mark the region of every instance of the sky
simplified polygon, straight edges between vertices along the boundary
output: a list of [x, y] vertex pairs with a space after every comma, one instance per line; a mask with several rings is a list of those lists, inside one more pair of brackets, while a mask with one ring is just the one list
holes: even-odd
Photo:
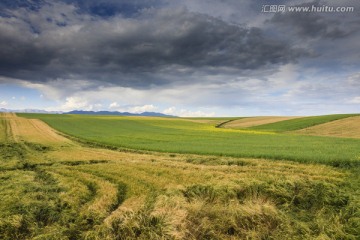
[[[49, 111], [91, 110], [124, 111], [138, 113], [148, 111], [180, 116], [204, 117], [209, 116], [250, 116], [295, 115], [301, 116], [340, 113], [360, 113], [360, 2], [356, 0], [266, 0], [142, 0], [1, 0], [0, 5], [0, 108], [13, 109], [43, 109]], [[288, 9], [293, 6], [302, 7], [354, 7], [353, 12], [292, 12]], [[285, 11], [268, 11], [270, 5], [286, 7]]]

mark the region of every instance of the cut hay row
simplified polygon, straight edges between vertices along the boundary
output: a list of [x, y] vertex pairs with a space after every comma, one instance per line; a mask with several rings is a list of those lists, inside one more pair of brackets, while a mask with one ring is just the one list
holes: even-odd
[[[336, 171], [328, 173], [330, 178], [316, 178], [321, 176], [321, 172], [314, 170], [312, 178], [303, 172], [299, 176], [296, 172], [296, 168], [286, 176], [281, 176], [280, 171], [274, 176], [274, 172], [264, 173], [261, 170], [250, 172], [240, 167], [223, 166], [220, 170], [212, 166], [207, 167], [192, 165], [193, 171], [199, 172], [192, 180], [183, 182], [182, 178], [187, 179], [191, 174], [190, 163], [179, 164], [178, 168], [170, 164], [166, 166], [154, 166], [138, 163], [140, 171], [133, 166], [132, 176], [125, 175], [129, 180], [138, 178], [139, 174], [149, 174], [141, 177], [143, 183], [144, 179], [151, 184], [151, 175], [161, 182], [171, 181], [184, 171], [183, 175], [176, 187], [171, 182], [167, 185], [156, 187], [155, 198], [142, 207], [137, 206], [134, 210], [127, 207], [126, 211], [120, 207], [106, 222], [112, 229], [98, 229], [98, 231], [110, 231], [109, 235], [116, 236], [126, 234], [134, 238], [145, 239], [150, 236], [163, 237], [178, 237], [182, 239], [196, 239], [210, 237], [228, 238], [233, 236], [227, 232], [230, 228], [233, 235], [240, 238], [254, 234], [261, 239], [270, 235], [279, 238], [284, 231], [293, 236], [295, 229], [305, 231], [303, 237], [308, 238], [314, 237], [312, 230], [308, 229], [302, 229], [303, 223], [301, 218], [305, 217], [317, 221], [329, 215], [322, 215], [321, 210], [324, 205], [336, 207], [343, 196], [336, 200], [333, 190], [340, 188], [345, 183], [340, 179], [345, 176]], [[114, 164], [109, 167], [104, 166], [96, 171], [105, 172], [110, 176], [122, 175], [128, 170]], [[285, 213], [294, 207], [302, 211], [307, 210], [297, 219], [292, 219]], [[329, 219], [327, 224], [342, 228], [334, 219]], [[213, 223], [217, 219], [222, 219], [217, 225]], [[143, 172], [146, 167], [150, 169], [148, 173]], [[325, 194], [324, 198], [319, 198], [318, 194]], [[209, 216], [213, 216], [210, 222], [206, 220]], [[335, 198], [330, 200], [326, 196], [330, 195]], [[91, 166], [83, 165], [80, 168], [88, 168]], [[247, 219], [254, 219], [248, 223]], [[200, 226], [194, 230], [193, 226]], [[227, 220], [222, 217], [227, 215]], [[323, 169], [324, 172], [331, 169]], [[237, 174], [235, 168], [239, 169]], [[187, 165], [188, 169], [183, 169]], [[269, 224], [273, 227], [268, 228]]]
[[63, 173], [62, 169], [56, 168], [47, 168], [47, 171], [52, 174], [57, 181], [59, 186], [64, 190], [60, 194], [62, 201], [70, 206], [75, 209], [78, 210], [86, 204], [90, 200], [94, 198], [94, 194], [82, 180], [82, 179], [76, 176], [77, 175], [71, 176]]
[[0, 239], [28, 239], [38, 237], [42, 239], [53, 239], [63, 231], [64, 221], [66, 222], [68, 215], [61, 214], [66, 208], [59, 197], [59, 193], [61, 190], [52, 176], [43, 170], [36, 169], [33, 171], [25, 170], [27, 171], [17, 170], [0, 172], [0, 177], [1, 181], [0, 188], [1, 195], [0, 210]]
[[78, 229], [76, 235], [76, 239], [110, 239], [107, 237], [101, 237], [100, 229], [102, 229], [105, 224], [104, 219], [111, 216], [113, 211], [119, 207], [125, 197], [123, 191], [119, 192], [120, 188], [116, 185], [102, 178], [97, 177], [97, 176], [73, 169], [70, 167], [62, 168], [51, 168], [49, 169], [59, 181], [65, 191], [61, 194], [62, 199], [74, 209], [77, 213], [75, 219], [75, 224]]
[[[129, 170], [118, 164], [114, 164], [108, 168], [104, 165], [96, 171], [116, 177], [125, 175], [129, 180], [141, 177], [142, 181], [147, 178], [146, 182], [151, 183], [152, 178], [157, 180], [155, 182], [163, 183], [168, 181], [169, 185], [163, 185], [163, 189], [167, 192], [165, 195], [160, 192], [161, 186], [156, 187], [158, 190], [158, 195], [152, 208], [146, 212], [147, 216], [157, 215], [164, 223], [171, 232], [179, 226], [170, 224], [171, 222], [176, 221], [170, 216], [178, 216], [180, 210], [182, 215], [197, 214], [202, 210], [216, 208], [218, 213], [230, 211], [229, 208], [233, 211], [238, 208], [240, 212], [245, 211], [249, 216], [253, 217], [254, 212], [250, 210], [257, 201], [260, 207], [264, 202], [263, 198], [277, 200], [272, 198], [271, 194], [283, 194], [290, 202], [295, 196], [293, 190], [298, 188], [299, 194], [306, 189], [309, 190], [318, 184], [323, 187], [330, 189], [344, 184], [342, 180], [345, 175], [336, 171], [333, 171], [328, 168], [321, 169], [316, 167], [307, 169], [297, 166], [292, 166], [287, 164], [279, 165], [279, 170], [275, 171], [270, 169], [270, 163], [268, 166], [268, 172], [264, 171], [265, 166], [259, 169], [260, 166], [252, 166], [252, 172], [248, 168], [223, 166], [220, 169], [214, 166], [207, 167], [185, 163], [183, 164], [162, 163], [157, 165], [150, 162], [139, 162], [132, 167], [132, 176], [127, 175]], [[134, 222], [141, 221], [145, 221], [144, 210], [132, 211], [127, 208], [128, 212], [123, 216], [117, 216], [121, 219], [125, 217], [136, 226]], [[201, 232], [206, 230], [202, 229], [189, 230], [190, 226], [186, 226], [181, 233], [170, 233], [177, 235], [183, 235], [190, 239], [195, 239], [204, 237]], [[264, 234], [259, 229], [254, 232], [249, 228], [255, 227], [249, 223], [245, 230], [237, 225], [238, 231], [250, 233]], [[233, 196], [239, 196], [244, 201], [249, 205], [244, 204], [236, 205], [238, 200]], [[278, 184], [268, 193], [266, 189], [269, 183]], [[130, 230], [125, 228], [129, 227], [122, 225], [118, 227], [129, 234]], [[277, 206], [272, 203], [271, 208], [278, 212], [281, 213]], [[176, 187], [170, 182], [175, 179], [179, 180]], [[169, 206], [163, 206], [164, 203], [163, 198], [173, 209], [171, 211]], [[220, 207], [227, 198], [230, 203]], [[191, 181], [191, 175], [194, 171], [198, 172]], [[204, 179], [207, 179], [207, 184], [202, 185]], [[90, 166], [83, 165], [81, 168], [89, 168]], [[284, 175], [285, 168], [290, 171]], [[190, 196], [192, 204], [187, 203]], [[193, 203], [196, 207], [195, 210], [191, 208]], [[329, 185], [323, 185], [324, 181], [329, 183]], [[117, 221], [113, 215], [112, 221]], [[179, 220], [181, 222], [187, 222], [188, 218], [183, 221]], [[308, 182], [304, 186], [302, 182]], [[275, 193], [270, 192], [277, 189]], [[211, 225], [204, 228], [211, 228]], [[305, 193], [310, 195], [315, 193]], [[225, 185], [219, 185], [220, 182]], [[182, 218], [176, 217], [177, 220]], [[178, 175], [182, 175], [180, 179]], [[264, 213], [259, 212], [260, 215]]]
[[56, 173], [69, 177], [70, 176], [86, 185], [88, 190], [92, 194], [88, 199], [90, 200], [87, 204], [83, 205], [83, 209], [82, 211], [90, 216], [93, 215], [98, 219], [104, 219], [114, 207], [118, 205], [118, 200], [117, 187], [113, 184], [107, 181], [96, 176], [72, 169], [67, 167], [63, 167], [63, 168], [55, 170]]
[[126, 188], [126, 198], [133, 197], [138, 197], [146, 195], [159, 189], [153, 183], [153, 179], [142, 175], [138, 173], [137, 168], [138, 162], [136, 165], [130, 164], [129, 165], [125, 164], [124, 165], [119, 163], [120, 164], [114, 164], [100, 165], [95, 168], [88, 166], [78, 166], [77, 169], [93, 175], [98, 176], [119, 185], [125, 184]]
[[[150, 235], [172, 237], [181, 235], [185, 239], [196, 239], [206, 236], [206, 232], [214, 227], [210, 224], [198, 229], [191, 229], [194, 220], [198, 221], [196, 216], [202, 211], [216, 210], [219, 214], [229, 212], [229, 220], [233, 221], [233, 217], [230, 212], [237, 211], [243, 215], [254, 218], [256, 214], [264, 215], [262, 211], [258, 212], [250, 211], [257, 201], [260, 207], [264, 202], [263, 198], [272, 199], [271, 194], [276, 194], [275, 201], [282, 193], [290, 203], [295, 196], [292, 189], [298, 189], [298, 195], [304, 191], [305, 195], [311, 197], [313, 193], [305, 193], [317, 185], [331, 189], [344, 184], [343, 179], [347, 175], [323, 166], [306, 167], [305, 165], [282, 163], [273, 164], [265, 161], [249, 160], [254, 165], [242, 166], [206, 166], [175, 162], [170, 160], [151, 161], [141, 160], [141, 154], [138, 161], [127, 164], [123, 162], [97, 165], [96, 170], [90, 165], [78, 165], [76, 169], [99, 176], [112, 179], [112, 181], [125, 181], [132, 182], [135, 186], [128, 186], [131, 193], [131, 188], [142, 186], [158, 193], [152, 205], [141, 207], [128, 198], [127, 204], [137, 206], [133, 209], [121, 206], [108, 217], [105, 225], [98, 226], [93, 234], [116, 236], [121, 233], [135, 238], [144, 239]], [[263, 226], [254, 231], [252, 223], [246, 226], [233, 226], [245, 235], [257, 233], [256, 237], [267, 236], [270, 230]], [[136, 235], [140, 224], [149, 224], [156, 219], [160, 225], [144, 227], [143, 234]], [[283, 210], [279, 210], [277, 204], [269, 203], [269, 206], [281, 215]], [[226, 237], [228, 233], [221, 233], [223, 230], [217, 229], [216, 235]], [[274, 190], [265, 190], [274, 183], [278, 183], [277, 187], [273, 186]], [[191, 196], [195, 197], [189, 205], [187, 198]], [[141, 191], [135, 191], [136, 195], [141, 198]], [[233, 197], [239, 196], [243, 204], [238, 204], [238, 197]], [[230, 203], [224, 205], [223, 201], [227, 199]], [[165, 235], [156, 235], [165, 230]], [[207, 184], [203, 185], [204, 179], [206, 179]], [[323, 185], [326, 181], [330, 185]], [[307, 236], [311, 236], [310, 229]], [[302, 182], [308, 182], [304, 186]], [[220, 181], [224, 185], [219, 185]], [[275, 193], [270, 193], [276, 189]], [[189, 225], [184, 224], [189, 221]], [[197, 189], [195, 193], [191, 193]], [[178, 224], [182, 224], [181, 228]]]

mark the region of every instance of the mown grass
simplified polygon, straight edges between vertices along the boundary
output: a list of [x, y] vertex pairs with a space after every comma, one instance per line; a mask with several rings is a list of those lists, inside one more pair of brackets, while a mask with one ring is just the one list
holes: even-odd
[[[143, 203], [133, 208], [126, 207], [127, 202], [115, 211], [101, 224], [94, 227], [93, 231], [86, 233], [92, 236], [110, 236], [115, 239], [232, 239], [244, 239], [248, 238], [259, 239], [312, 239], [317, 238], [344, 239], [354, 239], [359, 234], [358, 215], [357, 205], [347, 182], [342, 180], [348, 177], [343, 174], [330, 169], [315, 169], [313, 173], [308, 172], [312, 167], [305, 168], [301, 166], [281, 165], [268, 165], [256, 164], [245, 167], [229, 166], [211, 166], [207, 167], [180, 162], [155, 162], [139, 161], [133, 163], [129, 162], [98, 165], [96, 169], [89, 165], [78, 165], [72, 170], [82, 172], [106, 179], [113, 183], [119, 182], [126, 185], [129, 190], [126, 194], [126, 198], [130, 201], [143, 195], [147, 196]], [[283, 171], [283, 166], [287, 171]]]
[[7, 127], [6, 121], [7, 120], [0, 118], [0, 142], [1, 142], [5, 141], [7, 137], [6, 135], [7, 131], [6, 127]]
[[91, 142], [95, 142], [105, 145], [133, 149], [165, 152], [219, 155], [284, 160], [290, 160], [305, 163], [318, 163], [344, 167], [358, 166], [360, 161], [360, 139], [344, 139], [338, 138], [279, 134], [255, 131], [244, 131], [216, 128], [210, 124], [192, 122], [176, 119], [158, 118], [108, 117], [65, 115], [52, 115], [22, 114], [22, 116], [30, 118], [38, 118], [44, 121], [54, 128], [67, 134]]
[[292, 119], [278, 122], [249, 127], [249, 129], [264, 131], [283, 132], [289, 131], [293, 131], [325, 123], [341, 119], [355, 116], [359, 116], [359, 114], [334, 114], [332, 115], [315, 116]]
[[0, 112], [0, 142], [6, 141], [10, 136], [9, 135], [11, 134], [11, 130], [6, 117], [6, 113], [4, 113]]
[[[347, 187], [351, 186], [345, 181], [348, 175], [328, 168], [309, 167], [285, 164], [268, 164], [256, 162], [240, 168], [236, 166], [207, 166], [195, 165], [180, 161], [144, 161], [140, 160], [136, 162], [113, 162], [94, 166], [89, 164], [69, 166], [46, 167], [46, 171], [54, 173], [64, 191], [61, 197], [66, 203], [79, 209], [75, 223], [78, 229], [77, 239], [242, 239], [250, 238], [257, 239], [312, 239], [316, 238], [343, 239], [354, 239], [359, 233], [357, 213], [353, 194]], [[139, 204], [136, 199], [143, 199]], [[118, 208], [111, 207], [120, 204]], [[61, 236], [66, 236], [65, 230]], [[109, 209], [115, 210], [109, 213]]]
[[[317, 238], [338, 239], [355, 239], [359, 234], [358, 218], [359, 212], [347, 183], [341, 180], [345, 176], [329, 169], [328, 174], [321, 173], [314, 175], [305, 170], [299, 172], [290, 166], [288, 175], [277, 172], [279, 166], [268, 167], [259, 165], [254, 168], [241, 169], [225, 167], [214, 167], [204, 168], [198, 165], [168, 162], [168, 166], [162, 163], [140, 162], [131, 164], [120, 164], [116, 163], [100, 165], [95, 168], [90, 165], [77, 165], [72, 168], [64, 166], [47, 167], [33, 171], [23, 171], [19, 170], [0, 173], [2, 200], [0, 204], [1, 215], [0, 228], [0, 239], [173, 239], [313, 239]], [[125, 188], [143, 188], [128, 195], [125, 190], [119, 201], [119, 189]], [[137, 204], [136, 200], [141, 198], [145, 200]], [[266, 171], [261, 174], [257, 173], [259, 169]], [[193, 174], [201, 168], [201, 174]], [[121, 205], [124, 198], [128, 199]]]

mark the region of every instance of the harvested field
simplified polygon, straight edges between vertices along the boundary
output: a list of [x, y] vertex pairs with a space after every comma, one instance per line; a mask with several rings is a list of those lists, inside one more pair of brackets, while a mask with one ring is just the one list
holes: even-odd
[[11, 129], [12, 129], [13, 137], [16, 140], [30, 141], [38, 143], [49, 144], [70, 143], [69, 140], [56, 133], [54, 129], [50, 128], [47, 124], [37, 119], [33, 119], [27, 120], [22, 118], [14, 117], [12, 118], [7, 118], [7, 121], [9, 121]]
[[351, 117], [330, 122], [303, 129], [294, 132], [301, 134], [313, 135], [322, 136], [346, 137], [351, 138], [360, 138], [360, 116], [355, 116], [357, 117]]
[[287, 120], [297, 118], [299, 117], [290, 117], [270, 116], [264, 116], [262, 117], [253, 117], [243, 118], [236, 120], [231, 121], [227, 123], [222, 126], [224, 128], [244, 128], [261, 125], [271, 123]]

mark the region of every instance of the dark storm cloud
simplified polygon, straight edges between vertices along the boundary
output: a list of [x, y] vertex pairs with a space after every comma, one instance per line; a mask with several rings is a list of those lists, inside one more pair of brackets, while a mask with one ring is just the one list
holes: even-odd
[[39, 67], [45, 66], [49, 64], [55, 53], [53, 49], [50, 49], [45, 46], [40, 45], [35, 38], [30, 35], [25, 33], [20, 35], [14, 33], [13, 29], [4, 28], [0, 26], [1, 35], [0, 36], [0, 73], [5, 75], [9, 73], [15, 72], [20, 69], [23, 70], [35, 70]]
[[0, 3], [0, 12], [6, 12], [5, 10], [9, 9], [24, 8], [26, 9], [35, 11], [40, 9], [45, 3], [45, 1], [43, 0], [2, 0]]
[[79, 14], [77, 8], [65, 4], [55, 5], [47, 4], [45, 8], [34, 11], [27, 8], [13, 12], [13, 17], [1, 17], [0, 32], [0, 74], [3, 76], [35, 81], [45, 81], [58, 78], [71, 79], [103, 80], [120, 86], [143, 86], [165, 84], [167, 80], [156, 75], [160, 72], [175, 73], [183, 71], [196, 71], [200, 69], [205, 72], [207, 68], [215, 69], [230, 68], [240, 70], [256, 70], [287, 63], [295, 61], [302, 54], [299, 50], [293, 49], [285, 42], [269, 38], [258, 28], [248, 28], [230, 24], [206, 15], [188, 12], [185, 8], [169, 9], [157, 9], [143, 10], [134, 18], [113, 17], [108, 19], [99, 18], [85, 14]]
[[107, 18], [115, 15], [120, 14], [126, 17], [131, 17], [137, 14], [142, 10], [147, 8], [151, 8], [163, 6], [165, 3], [161, 1], [157, 0], [145, 0], [147, 1], [139, 0], [120, 0], [122, 1], [116, 0], [58, 0], [68, 4], [73, 4], [78, 8], [78, 12], [82, 13], [86, 13], [103, 17]]
[[[166, 4], [161, 1], [155, 0], [148, 0], [146, 1], [140, 0], [80, 0], [54, 0], [53, 3], [65, 3], [75, 5], [77, 8], [77, 12], [82, 13], [86, 13], [95, 15], [103, 17], [110, 17], [115, 15], [120, 14], [124, 16], [132, 16], [140, 11], [145, 8], [162, 6]], [[0, 3], [0, 13], [6, 13], [6, 9], [13, 9], [24, 8], [33, 11], [37, 11], [47, 4], [51, 4], [51, 1], [45, 0], [2, 0]]]
[[[276, 24], [284, 30], [288, 32], [294, 32], [302, 39], [312, 38], [329, 39], [339, 39], [344, 38], [360, 30], [359, 29], [360, 22], [356, 13], [346, 13], [346, 19], [343, 14], [335, 13], [301, 12], [297, 13], [291, 12], [284, 13], [276, 13], [269, 22]], [[299, 4], [293, 6], [304, 7], [320, 7], [327, 6], [334, 7], [334, 5], [328, 4], [323, 4], [327, 2], [316, 1]], [[356, 7], [353, 3], [352, 7]], [[360, 6], [357, 2], [356, 5]], [[341, 6], [347, 6], [346, 4]]]

